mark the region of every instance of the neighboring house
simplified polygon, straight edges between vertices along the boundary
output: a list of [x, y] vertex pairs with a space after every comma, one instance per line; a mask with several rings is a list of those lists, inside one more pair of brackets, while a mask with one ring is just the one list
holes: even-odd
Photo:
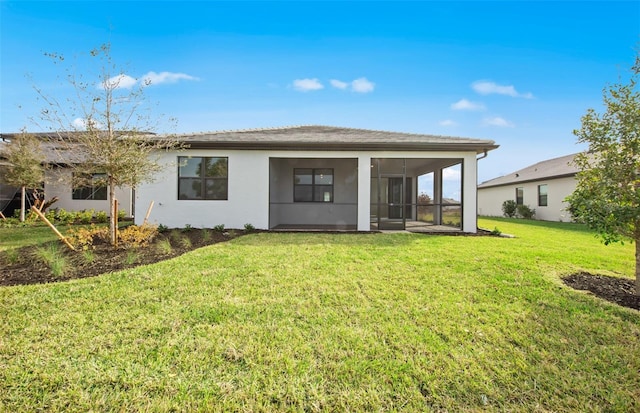
[[[42, 139], [42, 149], [48, 165], [45, 175], [45, 180], [39, 190], [43, 190], [46, 200], [57, 197], [58, 201], [52, 205], [52, 208], [60, 208], [70, 211], [78, 211], [89, 209], [110, 213], [109, 203], [107, 199], [107, 190], [105, 186], [87, 184], [86, 186], [72, 188], [72, 172], [69, 166], [77, 160], [80, 152], [77, 147], [68, 141], [62, 142], [56, 133], [35, 133], [31, 135]], [[116, 195], [119, 210], [124, 210], [126, 216], [132, 217], [134, 210], [134, 200], [133, 191], [129, 188], [116, 188]], [[0, 141], [5, 142], [0, 145], [0, 163], [2, 160], [2, 146], [17, 134], [0, 134]], [[0, 193], [8, 194], [11, 188], [3, 184]], [[5, 207], [8, 203], [0, 200], [0, 207]], [[72, 137], [73, 133], [66, 133], [64, 137]], [[100, 175], [98, 170], [95, 175], [96, 179]]]
[[[241, 228], [248, 223], [259, 229], [343, 229], [365, 231], [376, 229], [404, 229], [417, 223], [433, 225], [453, 223], [464, 232], [475, 233], [477, 229], [477, 156], [498, 147], [492, 140], [486, 140], [320, 126], [296, 126], [291, 127], [189, 134], [177, 136], [189, 149], [164, 152], [160, 160], [166, 166], [155, 182], [143, 184], [136, 190], [135, 221], [141, 223], [150, 204], [154, 202], [149, 221], [171, 227], [212, 227], [223, 224], [226, 228]], [[460, 171], [458, 199], [444, 201], [442, 172], [452, 167]], [[427, 203], [419, 203], [419, 182], [432, 182], [433, 191]], [[444, 217], [458, 214], [457, 220]]]
[[571, 216], [567, 210], [568, 204], [563, 200], [575, 190], [577, 169], [572, 162], [576, 154], [573, 154], [540, 162], [510, 174], [481, 183], [478, 187], [478, 214], [485, 216], [503, 216], [502, 205], [505, 200], [514, 200], [518, 204], [523, 204], [535, 209], [535, 219], [551, 221], [571, 221]]

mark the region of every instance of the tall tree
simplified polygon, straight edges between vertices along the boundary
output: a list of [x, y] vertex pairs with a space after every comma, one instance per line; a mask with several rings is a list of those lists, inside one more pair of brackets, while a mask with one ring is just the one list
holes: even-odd
[[25, 222], [26, 198], [26, 188], [39, 188], [44, 180], [45, 168], [45, 158], [41, 146], [40, 140], [33, 136], [24, 132], [17, 135], [7, 144], [3, 152], [3, 156], [9, 165], [4, 166], [0, 178], [4, 183], [21, 188], [21, 200], [20, 221]]
[[[104, 176], [103, 182], [92, 181], [96, 184], [107, 185], [110, 208], [110, 236], [112, 244], [116, 243], [117, 218], [115, 188], [134, 188], [144, 182], [152, 181], [161, 169], [159, 161], [162, 150], [178, 147], [177, 141], [170, 136], [159, 138], [152, 133], [160, 123], [161, 116], [154, 118], [144, 92], [151, 83], [150, 79], [134, 79], [116, 66], [112, 60], [110, 43], [90, 51], [89, 58], [98, 59], [99, 72], [95, 77], [78, 75], [73, 64], [67, 68], [64, 80], [74, 88], [73, 97], [65, 99], [63, 106], [58, 98], [47, 95], [41, 88], [35, 88], [44, 105], [39, 117], [51, 131], [58, 133], [60, 140], [80, 151], [82, 155], [72, 165], [75, 186], [79, 184], [77, 178], [98, 173]], [[48, 56], [57, 64], [66, 64], [64, 56], [50, 52]]]
[[577, 188], [567, 199], [570, 211], [576, 220], [586, 223], [591, 228], [597, 231], [605, 244], [627, 240], [635, 242], [636, 269], [636, 294], [640, 296], [640, 92], [638, 88], [640, 73], [640, 53], [631, 69], [631, 75], [628, 83], [619, 82], [605, 88], [603, 92], [604, 113], [600, 114], [590, 108], [582, 118], [581, 128], [574, 131], [578, 141], [589, 145], [588, 151], [577, 156], [574, 160], [580, 171], [577, 175]]

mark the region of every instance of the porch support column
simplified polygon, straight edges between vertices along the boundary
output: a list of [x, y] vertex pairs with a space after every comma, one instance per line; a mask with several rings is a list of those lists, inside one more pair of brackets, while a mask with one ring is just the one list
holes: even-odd
[[433, 211], [433, 221], [434, 225], [442, 225], [442, 169], [440, 168], [433, 171], [434, 177], [434, 197], [433, 201], [435, 205]]
[[357, 222], [357, 231], [370, 231], [370, 201], [371, 193], [370, 195], [371, 177], [371, 156], [360, 155], [358, 158], [358, 199]]
[[477, 161], [475, 153], [465, 155], [463, 160], [462, 169], [462, 226], [463, 232], [472, 233], [477, 233]]

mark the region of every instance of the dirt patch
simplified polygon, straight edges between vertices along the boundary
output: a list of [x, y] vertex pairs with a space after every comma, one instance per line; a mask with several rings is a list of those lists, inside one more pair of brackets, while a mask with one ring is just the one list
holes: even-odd
[[[201, 247], [227, 241], [246, 233], [241, 230], [230, 230], [222, 232], [212, 230], [191, 229], [187, 230], [171, 230], [160, 234], [148, 245], [133, 249], [115, 249], [107, 244], [97, 244], [92, 250], [85, 252], [73, 252], [57, 241], [38, 246], [30, 246], [8, 252], [0, 252], [0, 286], [4, 286], [49, 283], [96, 276], [120, 270], [158, 262], [172, 258]], [[64, 274], [57, 276], [53, 274], [51, 270], [38, 256], [37, 248], [45, 248], [55, 243], [65, 260], [64, 269]], [[171, 248], [166, 248], [168, 242]]]
[[640, 296], [635, 294], [635, 289], [634, 280], [607, 276], [603, 275], [597, 275], [581, 272], [564, 277], [563, 282], [567, 285], [577, 290], [589, 291], [596, 296], [603, 299], [625, 307], [640, 310]]

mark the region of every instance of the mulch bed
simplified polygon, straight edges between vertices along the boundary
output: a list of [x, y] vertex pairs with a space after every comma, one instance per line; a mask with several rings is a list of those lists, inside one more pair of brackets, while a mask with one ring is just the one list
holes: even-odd
[[635, 287], [634, 280], [601, 275], [597, 275], [581, 272], [564, 277], [563, 282], [574, 289], [588, 291], [598, 297], [616, 304], [633, 309], [640, 310], [640, 295], [635, 295]]
[[[57, 277], [52, 274], [50, 269], [36, 258], [36, 246], [25, 247], [11, 253], [0, 252], [0, 286], [37, 284], [63, 281], [96, 276], [120, 270], [158, 262], [172, 258], [201, 247], [227, 241], [246, 233], [241, 230], [232, 230], [223, 232], [208, 230], [207, 237], [201, 229], [191, 229], [187, 230], [174, 230], [159, 234], [151, 244], [131, 250], [115, 249], [107, 244], [99, 244], [92, 250], [93, 259], [89, 262], [81, 252], [72, 252], [62, 246], [60, 247], [68, 261], [67, 270], [64, 275]], [[588, 291], [598, 297], [624, 307], [640, 310], [640, 295], [635, 295], [634, 280], [600, 275], [594, 275], [582, 272], [563, 277], [563, 282], [571, 288]], [[162, 250], [157, 244], [168, 239], [173, 250], [169, 253]], [[478, 235], [496, 235], [486, 231], [481, 231]], [[457, 235], [457, 233], [446, 233], [446, 235]], [[191, 242], [183, 242], [186, 237]]]
[[[4, 252], [0, 252], [0, 286], [36, 284], [65, 281], [75, 279], [91, 277], [120, 270], [158, 262], [178, 256], [200, 247], [230, 240], [244, 234], [243, 230], [232, 230], [224, 232], [209, 230], [206, 238], [201, 229], [191, 229], [187, 231], [175, 230], [161, 233], [148, 245], [129, 250], [121, 249], [114, 249], [111, 245], [104, 243], [95, 245], [91, 251], [93, 259], [89, 261], [81, 252], [74, 252], [68, 249], [58, 241], [54, 241], [67, 259], [66, 273], [58, 277], [52, 275], [51, 271], [44, 263], [37, 259], [36, 246], [23, 247], [10, 254]], [[171, 247], [171, 253], [162, 250], [158, 244], [164, 240], [169, 240]], [[191, 242], [184, 242], [187, 238]]]

